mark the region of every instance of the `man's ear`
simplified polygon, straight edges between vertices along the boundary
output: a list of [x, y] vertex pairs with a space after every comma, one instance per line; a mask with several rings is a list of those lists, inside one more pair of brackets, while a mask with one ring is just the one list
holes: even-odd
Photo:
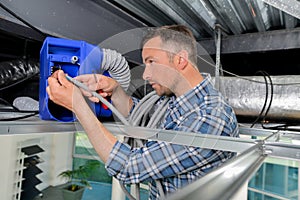
[[183, 69], [188, 65], [188, 52], [184, 50], [180, 51], [176, 56], [178, 56], [177, 59], [178, 59], [177, 64], [178, 68], [182, 70]]

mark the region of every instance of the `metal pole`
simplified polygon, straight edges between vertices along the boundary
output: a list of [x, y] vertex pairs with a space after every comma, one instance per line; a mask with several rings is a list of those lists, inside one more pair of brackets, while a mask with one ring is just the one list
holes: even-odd
[[206, 200], [226, 200], [230, 199], [235, 195], [237, 190], [239, 190], [240, 186], [244, 184], [261, 165], [263, 162], [266, 156], [263, 142], [260, 142], [244, 152], [238, 156], [229, 161], [221, 167], [216, 169], [203, 177], [172, 195], [167, 200], [183, 200], [181, 199], [197, 200], [204, 195]]
[[215, 28], [216, 32], [217, 30], [216, 52], [216, 59], [215, 76], [215, 88], [219, 90], [220, 88], [220, 61], [221, 45], [221, 29], [219, 25], [216, 25]]

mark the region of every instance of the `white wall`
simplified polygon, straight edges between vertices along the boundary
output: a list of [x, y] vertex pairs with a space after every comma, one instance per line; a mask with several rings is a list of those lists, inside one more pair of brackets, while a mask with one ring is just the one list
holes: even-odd
[[18, 177], [18, 170], [17, 168], [19, 160], [18, 153], [18, 146], [22, 144], [23, 145], [40, 142], [39, 146], [46, 151], [38, 154], [44, 161], [37, 166], [44, 172], [36, 176], [43, 182], [36, 187], [41, 190], [51, 185], [55, 186], [56, 185], [61, 184], [63, 180], [59, 179], [57, 176], [61, 171], [72, 168], [72, 157], [74, 134], [69, 132], [62, 133], [51, 133], [19, 134], [3, 135], [2, 136], [0, 132], [0, 158], [1, 162], [0, 169], [0, 199], [4, 199], [8, 200], [13, 199], [13, 194], [16, 187], [15, 183]]

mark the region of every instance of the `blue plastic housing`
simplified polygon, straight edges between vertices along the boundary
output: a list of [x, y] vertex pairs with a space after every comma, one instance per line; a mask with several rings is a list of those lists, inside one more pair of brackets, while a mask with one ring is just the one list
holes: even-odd
[[[58, 69], [61, 69], [70, 76], [74, 77], [80, 74], [84, 74], [101, 73], [101, 65], [103, 57], [103, 53], [99, 47], [90, 44], [83, 41], [72, 40], [59, 38], [47, 37], [44, 42], [40, 52], [40, 73], [39, 96], [39, 115], [41, 120], [53, 120], [65, 122], [71, 122], [76, 120], [75, 115], [71, 111], [56, 104], [50, 100], [46, 90], [48, 84], [47, 79], [52, 73]], [[90, 103], [90, 105], [98, 117], [110, 117], [113, 113], [103, 105], [99, 104]], [[107, 72], [106, 75], [110, 75]]]

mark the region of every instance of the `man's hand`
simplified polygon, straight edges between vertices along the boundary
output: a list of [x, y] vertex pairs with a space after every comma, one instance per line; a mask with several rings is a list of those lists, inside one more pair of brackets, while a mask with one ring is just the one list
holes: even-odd
[[[86, 85], [92, 91], [96, 91], [103, 97], [112, 96], [113, 91], [117, 88], [119, 84], [113, 79], [109, 77], [103, 75], [97, 74], [85, 74], [83, 75], [78, 76], [75, 78], [78, 82], [79, 81]], [[91, 93], [90, 93], [86, 91], [82, 90], [82, 92], [85, 96], [89, 97], [90, 100], [94, 102], [99, 102], [99, 99], [95, 97], [91, 97]]]
[[[90, 91], [96, 91], [103, 97], [111, 97], [112, 102], [113, 104], [116, 108], [123, 116], [127, 117], [133, 105], [133, 103], [131, 97], [126, 94], [126, 93], [117, 81], [109, 77], [103, 75], [97, 74], [86, 74], [78, 76], [74, 79], [81, 82], [84, 84], [88, 87]], [[92, 93], [82, 90], [82, 93], [86, 96], [92, 101], [95, 102], [99, 102], [99, 99], [90, 95]]]
[[[103, 125], [96, 117], [86, 102], [79, 88], [78, 88], [66, 79], [65, 73], [61, 70], [57, 70], [59, 71], [54, 72], [52, 76], [48, 78], [48, 83], [49, 85], [46, 89], [49, 96], [51, 100], [60, 105], [72, 111], [76, 114], [77, 118], [82, 125], [89, 138], [90, 141], [98, 154], [103, 161], [107, 162], [111, 151], [117, 140]], [[78, 81], [82, 81], [79, 78]]]
[[74, 103], [80, 99], [78, 98], [83, 98], [79, 89], [66, 79], [65, 74], [62, 70], [57, 70], [59, 71], [54, 72], [51, 77], [48, 78], [48, 86], [46, 89], [50, 99], [57, 104], [62, 106], [74, 112]]

